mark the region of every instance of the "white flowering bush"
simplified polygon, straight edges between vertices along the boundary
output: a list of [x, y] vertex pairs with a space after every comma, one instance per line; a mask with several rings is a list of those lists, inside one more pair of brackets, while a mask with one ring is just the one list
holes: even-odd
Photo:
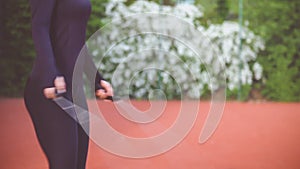
[[[260, 64], [256, 62], [253, 65], [253, 67], [250, 67], [249, 63], [253, 62], [257, 59], [257, 54], [259, 51], [264, 49], [264, 45], [263, 40], [248, 29], [244, 27], [241, 36], [243, 40], [242, 50], [240, 58], [239, 55], [239, 49], [240, 45], [239, 32], [239, 27], [238, 23], [232, 22], [227, 21], [220, 25], [210, 25], [208, 29], [205, 31], [208, 37], [211, 39], [212, 43], [217, 45], [220, 53], [218, 55], [226, 65], [225, 71], [228, 81], [227, 85], [230, 90], [237, 88], [240, 80], [243, 85], [247, 84], [251, 85], [253, 78], [257, 80], [262, 79], [262, 68]], [[241, 78], [239, 81], [239, 76]]]
[[[88, 47], [90, 52], [95, 58], [97, 64], [104, 77], [112, 82], [117, 95], [130, 95], [136, 98], [159, 98], [166, 97], [170, 99], [185, 97], [197, 99], [208, 89], [215, 90], [225, 86], [227, 81], [228, 90], [232, 90], [238, 87], [240, 73], [242, 84], [252, 84], [252, 78], [259, 79], [262, 77], [262, 68], [259, 64], [255, 62], [258, 51], [264, 49], [264, 44], [261, 38], [255, 35], [247, 28], [243, 29], [242, 37], [244, 41], [241, 58], [238, 57], [239, 47], [239, 27], [237, 23], [233, 22], [225, 22], [220, 25], [210, 25], [207, 29], [197, 20], [203, 16], [202, 8], [188, 4], [179, 4], [173, 7], [169, 6], [160, 6], [154, 2], [142, 1], [138, 1], [127, 7], [122, 0], [111, 0], [106, 7], [106, 11], [107, 19], [111, 21], [102, 29], [94, 34], [88, 42]], [[162, 90], [164, 94], [160, 91], [156, 89]]]

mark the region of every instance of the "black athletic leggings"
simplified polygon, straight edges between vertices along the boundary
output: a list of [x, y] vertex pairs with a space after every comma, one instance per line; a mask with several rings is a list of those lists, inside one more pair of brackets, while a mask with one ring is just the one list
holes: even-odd
[[33, 122], [38, 140], [47, 157], [49, 164], [50, 169], [84, 169], [86, 161], [89, 140], [88, 136], [79, 124], [73, 119], [57, 105], [51, 100], [49, 100], [42, 96], [37, 93], [35, 88], [31, 86], [32, 81], [29, 79], [25, 92], [25, 102]]

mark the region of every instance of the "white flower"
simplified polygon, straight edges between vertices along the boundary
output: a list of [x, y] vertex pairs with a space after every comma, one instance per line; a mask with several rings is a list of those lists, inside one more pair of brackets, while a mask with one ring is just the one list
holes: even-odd
[[254, 76], [255, 74], [255, 79], [258, 80], [262, 78], [263, 69], [261, 65], [259, 63], [255, 62], [253, 66]]
[[[142, 1], [135, 1], [132, 5], [128, 6], [124, 5], [125, 0], [111, 0], [106, 7], [106, 14], [110, 20], [116, 21], [105, 31], [101, 32], [101, 37], [92, 43], [92, 54], [99, 58], [101, 53], [107, 53], [108, 48], [112, 48], [105, 58], [102, 58], [100, 65], [104, 75], [108, 77], [113, 76], [113, 81], [114, 87], [127, 88], [118, 92], [125, 94], [130, 90], [133, 95], [139, 98], [148, 96], [153, 89], [159, 84], [166, 94], [178, 95], [180, 91], [178, 85], [182, 87], [184, 94], [191, 98], [198, 98], [203, 94], [204, 86], [208, 86], [212, 90], [216, 90], [223, 84], [219, 79], [220, 75], [226, 74], [227, 86], [229, 90], [233, 90], [239, 86], [240, 81], [244, 84], [252, 84], [253, 77], [258, 80], [262, 78], [263, 68], [256, 61], [258, 51], [265, 49], [263, 40], [252, 32], [246, 27], [242, 28], [241, 38], [245, 40], [243, 46], [242, 51], [239, 51], [240, 47], [240, 39], [239, 34], [240, 28], [238, 23], [226, 21], [219, 25], [210, 24], [207, 29], [199, 22], [195, 22], [195, 19], [203, 16], [203, 9], [194, 5], [188, 4], [179, 4], [175, 6], [159, 6], [156, 2]], [[180, 24], [173, 20], [165, 20], [161, 22], [166, 16], [162, 16], [158, 19], [149, 17], [140, 19], [139, 15], [128, 20], [127, 16], [135, 16], [135, 14], [144, 14], [146, 13], [161, 13], [174, 15], [185, 21], [186, 24]], [[187, 44], [185, 44], [171, 37], [156, 35], [157, 29], [165, 35], [169, 35], [172, 30], [172, 35], [176, 34], [178, 39], [182, 38], [189, 39], [191, 44], [196, 44], [193, 49]], [[147, 34], [139, 34], [145, 30], [151, 31]], [[249, 63], [255, 61], [251, 70]], [[142, 74], [137, 75], [137, 72], [145, 69]], [[242, 64], [242, 69], [238, 66]], [[114, 46], [109, 46], [113, 44], [117, 44]], [[193, 31], [195, 28], [198, 32]], [[152, 67], [154, 69], [146, 69]], [[131, 86], [126, 86], [132, 83]]]

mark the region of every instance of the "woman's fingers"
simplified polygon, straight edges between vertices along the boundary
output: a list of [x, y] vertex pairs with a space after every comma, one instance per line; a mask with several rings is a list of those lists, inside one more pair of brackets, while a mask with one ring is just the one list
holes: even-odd
[[66, 84], [63, 76], [59, 76], [55, 78], [54, 83], [54, 87], [46, 88], [45, 88], [43, 92], [44, 92], [45, 97], [49, 99], [53, 99], [57, 97], [58, 95], [66, 92]]
[[96, 91], [96, 96], [100, 98], [101, 99], [105, 99], [107, 97], [105, 91], [106, 90], [100, 89]]
[[60, 76], [56, 77], [54, 81], [54, 85], [57, 91], [57, 93], [62, 93], [66, 92], [66, 84], [63, 76]]
[[[54, 83], [54, 87], [46, 88], [44, 89], [44, 93], [45, 97], [49, 99], [53, 99], [57, 97], [57, 94], [60, 94], [66, 92], [66, 85], [64, 77], [60, 76], [59, 76], [55, 78]], [[106, 81], [102, 80], [100, 81], [101, 85], [103, 88], [96, 91], [96, 96], [100, 98], [100, 99], [104, 99], [108, 97], [109, 96], [113, 96], [113, 89], [110, 83]]]
[[112, 96], [113, 96], [113, 89], [110, 84], [111, 83], [106, 82], [108, 81], [101, 80], [101, 82], [100, 83], [103, 88], [104, 89], [100, 89], [96, 91], [96, 96], [101, 99], [104, 99], [104, 101], [107, 97]]
[[45, 88], [43, 92], [44, 92], [45, 97], [48, 99], [52, 99], [56, 97], [55, 89], [56, 91], [55, 87], [50, 87], [52, 88]]
[[106, 95], [109, 96], [113, 96], [113, 89], [111, 85], [109, 85], [111, 84], [106, 81], [102, 80], [101, 81], [101, 85], [104, 89], [106, 91]]

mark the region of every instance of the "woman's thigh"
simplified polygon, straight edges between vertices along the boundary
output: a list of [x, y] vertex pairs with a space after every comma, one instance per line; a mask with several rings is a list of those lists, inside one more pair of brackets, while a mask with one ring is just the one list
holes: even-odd
[[44, 100], [42, 98], [38, 100], [34, 99], [28, 99], [26, 104], [31, 117], [34, 124], [35, 130], [40, 144], [47, 157], [49, 163], [50, 169], [59, 169], [64, 168], [73, 169], [77, 169], [78, 149], [78, 126], [75, 120], [73, 119], [52, 101], [50, 100]]

